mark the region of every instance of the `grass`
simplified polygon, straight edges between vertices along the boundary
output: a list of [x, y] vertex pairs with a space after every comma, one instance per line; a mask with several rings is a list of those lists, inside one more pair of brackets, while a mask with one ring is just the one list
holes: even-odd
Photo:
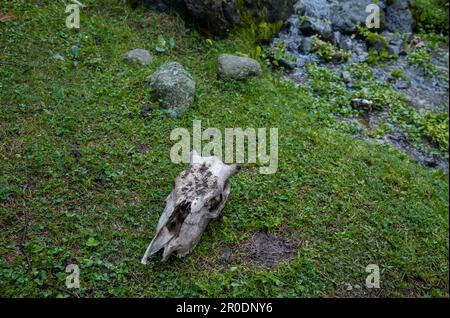
[[[72, 263], [80, 265], [80, 289], [75, 292], [82, 297], [119, 296], [148, 297], [189, 297], [222, 296], [273, 297], [356, 296], [342, 289], [344, 283], [364, 285], [367, 264], [379, 264], [381, 271], [381, 290], [366, 292], [373, 296], [399, 296], [448, 297], [448, 177], [440, 170], [428, 170], [410, 161], [407, 156], [386, 145], [368, 144], [331, 125], [329, 115], [314, 110], [319, 103], [325, 107], [330, 93], [324, 90], [323, 99], [278, 78], [282, 75], [264, 68], [264, 76], [237, 83], [219, 81], [216, 77], [217, 54], [239, 52], [253, 54], [256, 46], [250, 39], [235, 36], [219, 41], [207, 41], [179, 19], [152, 12], [134, 11], [117, 1], [83, 1], [89, 6], [81, 10], [81, 31], [65, 28], [64, 1], [41, 1], [39, 5], [29, 1], [15, 0], [1, 3], [0, 12], [11, 12], [15, 18], [0, 24], [0, 92], [2, 110], [0, 114], [0, 255], [0, 296], [5, 297], [70, 297], [69, 293], [53, 287], [65, 288], [65, 266]], [[232, 180], [232, 193], [220, 220], [211, 223], [199, 245], [189, 257], [161, 264], [160, 257], [152, 258], [147, 266], [140, 265], [139, 261], [152, 237], [166, 196], [170, 192], [173, 178], [185, 167], [170, 163], [170, 130], [179, 127], [191, 127], [194, 119], [201, 119], [204, 127], [279, 127], [279, 169], [275, 175], [260, 175], [256, 165], [247, 165]], [[166, 60], [178, 60], [192, 73], [197, 82], [196, 102], [179, 120], [165, 116], [152, 101], [145, 78]], [[282, 236], [291, 235], [301, 242], [297, 256], [290, 262], [274, 268], [254, 267], [244, 262], [236, 262], [227, 267], [219, 262], [221, 248], [232, 245], [238, 252], [240, 244], [255, 231], [267, 231]], [[125, 64], [121, 58], [126, 51], [139, 47], [155, 51], [160, 34], [167, 39], [174, 37], [176, 47], [161, 54], [146, 68]], [[77, 41], [81, 44], [78, 56], [69, 57], [71, 48]], [[148, 116], [141, 116], [141, 110], [150, 106], [154, 109]], [[65, 55], [65, 61], [51, 60], [54, 53]], [[30, 259], [31, 270], [21, 250], [21, 246]], [[29, 225], [23, 238], [25, 219]]]

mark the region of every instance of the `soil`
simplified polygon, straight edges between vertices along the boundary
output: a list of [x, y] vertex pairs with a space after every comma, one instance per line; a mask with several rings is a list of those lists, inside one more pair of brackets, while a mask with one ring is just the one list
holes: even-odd
[[244, 258], [247, 262], [266, 267], [274, 267], [281, 262], [288, 262], [296, 256], [299, 245], [298, 243], [288, 239], [263, 232], [254, 232], [242, 245], [245, 254]]

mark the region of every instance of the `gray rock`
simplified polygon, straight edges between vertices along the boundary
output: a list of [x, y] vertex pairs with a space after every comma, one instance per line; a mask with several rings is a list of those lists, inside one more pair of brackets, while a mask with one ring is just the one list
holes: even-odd
[[136, 49], [129, 51], [124, 54], [124, 60], [128, 62], [135, 62], [140, 64], [144, 66], [148, 65], [153, 59], [154, 58], [152, 54], [148, 51], [144, 49]]
[[394, 87], [400, 90], [405, 89], [407, 89], [411, 87], [411, 83], [409, 81], [403, 80], [400, 80], [396, 81], [396, 82], [394, 86], [396, 86]]
[[228, 261], [230, 258], [232, 254], [232, 252], [231, 248], [227, 247], [225, 247], [222, 251], [221, 253], [220, 260], [224, 262]]
[[351, 51], [353, 48], [353, 41], [351, 37], [346, 35], [347, 36], [341, 36], [341, 38], [339, 44], [338, 43], [339, 48], [345, 51]]
[[400, 35], [394, 33], [386, 32], [386, 31], [381, 34], [384, 36], [388, 43], [388, 49], [387, 47], [388, 52], [392, 55], [396, 54], [397, 55], [402, 56], [407, 54], [406, 49], [408, 44], [404, 43], [404, 38]]
[[203, 262], [202, 262], [198, 260], [195, 262], [195, 267], [197, 270], [201, 270], [204, 266]]
[[296, 3], [294, 7], [296, 13], [303, 16], [307, 16], [322, 19], [330, 19], [331, 13], [330, 3], [326, 0], [303, 0]]
[[341, 33], [337, 31], [338, 32], [334, 32], [333, 35], [332, 40], [332, 44], [337, 47], [340, 47], [340, 42], [341, 44], [342, 37]]
[[320, 19], [316, 18], [311, 18], [307, 17], [309, 18], [303, 18], [300, 23], [299, 28], [299, 29], [303, 35], [308, 36], [314, 35], [316, 34], [320, 35], [323, 39], [327, 40], [331, 40], [333, 36], [333, 32], [330, 23], [325, 20]]
[[410, 8], [410, 0], [395, 0], [392, 4], [388, 5], [385, 10], [385, 25], [386, 29], [392, 32], [399, 31], [401, 32], [412, 33], [413, 29], [414, 22], [412, 14]]
[[284, 67], [287, 70], [293, 70], [295, 68], [296, 64], [295, 62], [282, 58], [283, 59], [279, 59], [278, 62], [279, 66], [280, 66]]
[[300, 50], [303, 54], [307, 54], [311, 52], [312, 48], [312, 39], [309, 37], [304, 37], [301, 42], [300, 46]]
[[348, 71], [343, 71], [342, 74], [342, 78], [344, 82], [344, 83], [348, 84], [352, 82], [352, 78], [350, 72]]
[[186, 71], [181, 64], [174, 62], [167, 62], [159, 67], [148, 79], [150, 81], [150, 85], [155, 95], [160, 101], [160, 107], [173, 111], [178, 115], [183, 110], [191, 106], [194, 100], [196, 84], [191, 74]]
[[[373, 4], [373, 0], [342, 0], [334, 2], [331, 5], [331, 11], [332, 13], [330, 19], [334, 30], [346, 34], [351, 34], [357, 31], [357, 25], [365, 25], [366, 19], [369, 14], [365, 11], [368, 4]], [[380, 28], [383, 24], [383, 16], [381, 13], [381, 19]], [[384, 5], [380, 2], [378, 4], [381, 9]]]
[[374, 48], [377, 52], [381, 52], [387, 50], [388, 50], [388, 42], [380, 38], [375, 38], [377, 39], [374, 39], [370, 42], [366, 42], [369, 46], [370, 47]]
[[55, 60], [64, 61], [65, 59], [61, 54], [57, 53], [55, 54], [51, 57]]
[[387, 48], [387, 50], [390, 56], [391, 55], [395, 55], [399, 56], [401, 52], [401, 50], [400, 46], [389, 44]]
[[369, 100], [360, 98], [356, 98], [351, 100], [351, 105], [353, 109], [363, 110], [364, 111], [368, 112], [372, 111], [373, 102]]
[[255, 60], [247, 57], [243, 57], [227, 54], [221, 54], [218, 59], [218, 78], [225, 80], [242, 80], [249, 77], [255, 76], [259, 76], [263, 73], [260, 64]]

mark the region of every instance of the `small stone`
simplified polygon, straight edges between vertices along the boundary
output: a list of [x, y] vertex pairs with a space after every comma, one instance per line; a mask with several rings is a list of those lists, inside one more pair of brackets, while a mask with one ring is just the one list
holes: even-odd
[[128, 62], [135, 62], [140, 64], [144, 66], [148, 65], [153, 59], [153, 55], [148, 51], [144, 49], [134, 49], [124, 54], [124, 60]]
[[73, 45], [69, 50], [69, 54], [72, 59], [77, 59], [79, 57], [80, 51], [80, 43], [79, 41]]
[[301, 42], [300, 46], [300, 50], [303, 54], [307, 54], [311, 52], [312, 48], [312, 39], [309, 37], [304, 37]]
[[411, 47], [418, 49], [421, 48], [425, 47], [425, 44], [423, 40], [418, 36], [413, 36], [410, 43]]
[[337, 31], [333, 33], [333, 37], [332, 42], [334, 46], [339, 47], [341, 42], [342, 37], [341, 33]]
[[352, 108], [369, 112], [372, 111], [373, 102], [369, 100], [360, 98], [355, 98], [357, 99], [352, 99], [351, 104]]
[[370, 45], [371, 46], [378, 52], [382, 52], [383, 51], [388, 50], [387, 43], [387, 42], [380, 38], [375, 38]]
[[218, 58], [218, 77], [223, 80], [242, 80], [249, 77], [258, 76], [262, 75], [262, 70], [260, 64], [255, 60], [247, 57], [243, 57], [227, 54], [221, 54]]
[[395, 88], [400, 89], [408, 89], [411, 85], [411, 83], [407, 81], [403, 80], [397, 80], [395, 84]]
[[352, 80], [351, 73], [348, 71], [343, 71], [342, 74], [342, 78], [344, 82], [345, 83], [347, 84], [352, 82]]
[[196, 269], [199, 270], [203, 268], [203, 263], [200, 261], [196, 261], [195, 266]]
[[408, 54], [405, 48], [402, 46], [400, 49], [400, 51], [398, 55], [401, 56], [406, 56]]
[[388, 44], [387, 50], [390, 55], [394, 55], [399, 56], [401, 51], [400, 46], [390, 44], [389, 46]]
[[341, 36], [341, 38], [339, 44], [339, 48], [345, 51], [351, 51], [353, 48], [353, 41], [350, 36]]
[[57, 53], [55, 54], [51, 57], [55, 60], [64, 61], [65, 59], [61, 54]]
[[150, 117], [152, 112], [152, 108], [150, 107], [143, 107], [145, 108], [141, 109], [140, 114], [142, 118], [148, 118]]
[[225, 247], [222, 251], [221, 255], [220, 260], [225, 262], [228, 261], [232, 253], [232, 252], [231, 248], [227, 247]]

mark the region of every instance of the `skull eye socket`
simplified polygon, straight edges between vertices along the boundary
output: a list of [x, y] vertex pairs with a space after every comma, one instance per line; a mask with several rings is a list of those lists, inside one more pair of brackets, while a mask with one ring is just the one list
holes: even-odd
[[184, 203], [179, 206], [173, 213], [171, 217], [170, 217], [166, 226], [169, 231], [177, 235], [178, 234], [185, 219], [189, 213], [190, 209], [190, 203]]
[[169, 231], [173, 231], [176, 227], [177, 225], [176, 221], [172, 221], [168, 226]]
[[216, 210], [218, 206], [219, 206], [222, 201], [222, 194], [219, 194], [221, 195], [215, 197], [211, 200], [210, 207], [210, 211], [212, 211]]

